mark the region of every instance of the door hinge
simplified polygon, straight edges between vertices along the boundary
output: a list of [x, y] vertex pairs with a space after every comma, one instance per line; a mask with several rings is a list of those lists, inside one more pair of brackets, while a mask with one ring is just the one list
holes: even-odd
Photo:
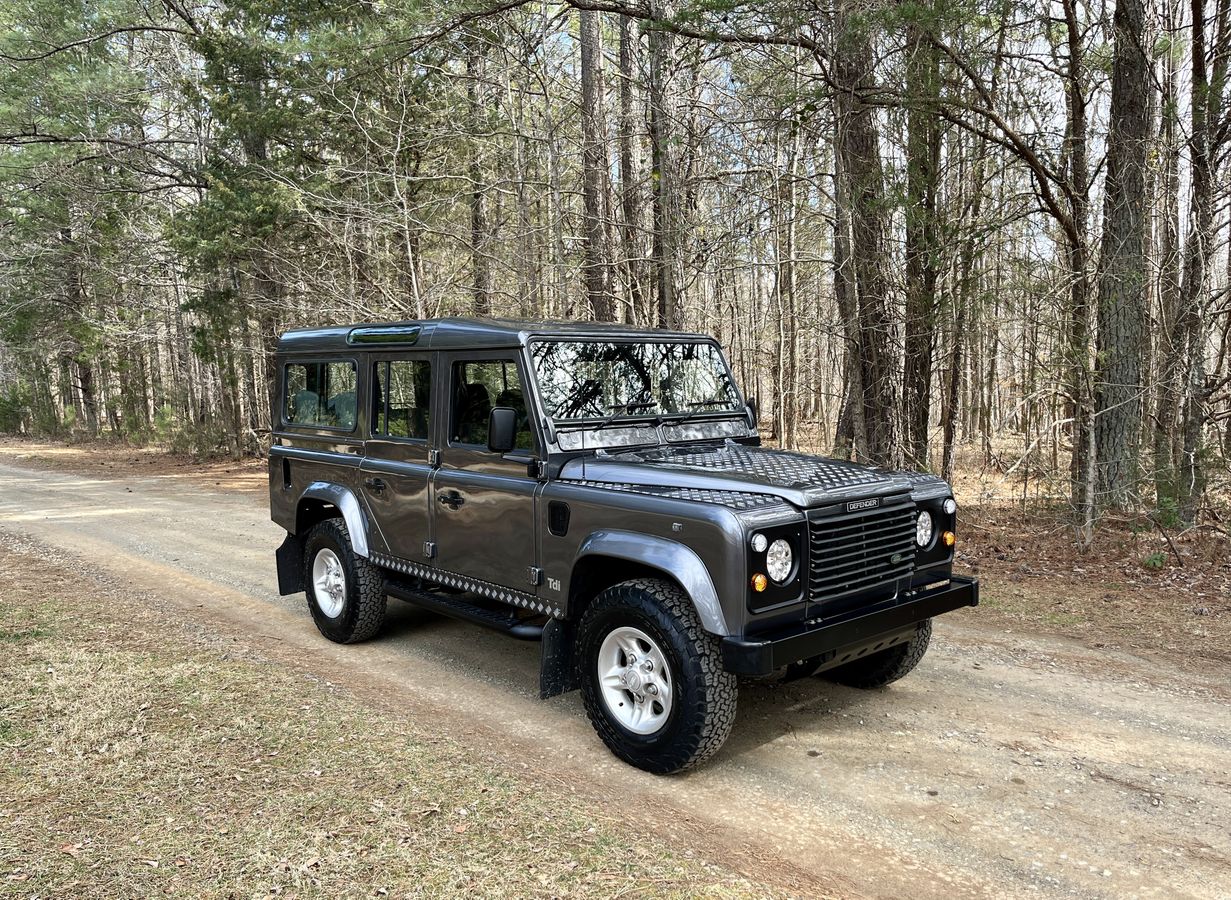
[[430, 449], [428, 455], [429, 467], [439, 467], [441, 463], [440, 449]]
[[537, 586], [541, 583], [542, 577], [542, 569], [538, 567], [532, 566], [528, 568], [528, 579], [531, 585]]
[[423, 555], [428, 559], [433, 559], [436, 554], [436, 543], [431, 541], [425, 541], [423, 544]]

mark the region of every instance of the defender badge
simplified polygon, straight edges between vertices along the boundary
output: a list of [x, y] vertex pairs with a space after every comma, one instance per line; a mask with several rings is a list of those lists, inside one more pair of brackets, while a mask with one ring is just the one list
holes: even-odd
[[851, 501], [846, 504], [846, 512], [852, 512], [873, 509], [879, 507], [881, 502], [879, 498], [871, 498], [869, 499]]

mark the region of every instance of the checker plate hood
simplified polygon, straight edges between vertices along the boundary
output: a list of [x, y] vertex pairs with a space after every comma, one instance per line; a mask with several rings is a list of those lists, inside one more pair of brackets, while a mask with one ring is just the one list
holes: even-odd
[[942, 480], [932, 476], [898, 472], [834, 459], [727, 442], [721, 445], [649, 448], [611, 453], [602, 452], [568, 461], [560, 472], [563, 479], [600, 483], [690, 488], [723, 491], [737, 491], [775, 496], [802, 508], [905, 492], [919, 493], [920, 488], [948, 488]]

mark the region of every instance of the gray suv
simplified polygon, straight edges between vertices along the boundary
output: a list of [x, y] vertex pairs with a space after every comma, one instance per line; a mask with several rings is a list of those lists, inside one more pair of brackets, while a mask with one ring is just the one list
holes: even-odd
[[325, 637], [343, 644], [368, 639], [380, 631], [389, 596], [541, 644], [540, 692], [544, 698], [579, 688], [593, 726], [615, 755], [647, 771], [669, 773], [697, 764], [720, 748], [734, 723], [738, 676], [806, 677], [817, 673], [850, 686], [881, 687], [912, 671], [928, 648], [932, 616], [977, 603], [978, 583], [952, 574], [956, 506], [949, 485], [939, 478], [760, 447], [754, 411], [742, 398], [719, 346], [709, 337], [602, 324], [444, 319], [291, 331], [280, 338], [277, 362], [281, 391], [269, 468], [272, 518], [288, 532], [276, 555], [280, 593], [306, 592], [310, 613]]

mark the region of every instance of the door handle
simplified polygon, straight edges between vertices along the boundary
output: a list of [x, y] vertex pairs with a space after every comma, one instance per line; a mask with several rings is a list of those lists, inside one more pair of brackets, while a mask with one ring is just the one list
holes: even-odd
[[368, 478], [364, 480], [364, 485], [375, 493], [381, 493], [387, 487], [387, 483], [382, 479], [378, 477]]
[[438, 500], [440, 504], [454, 510], [458, 509], [465, 501], [463, 496], [455, 491], [449, 491], [439, 495]]

